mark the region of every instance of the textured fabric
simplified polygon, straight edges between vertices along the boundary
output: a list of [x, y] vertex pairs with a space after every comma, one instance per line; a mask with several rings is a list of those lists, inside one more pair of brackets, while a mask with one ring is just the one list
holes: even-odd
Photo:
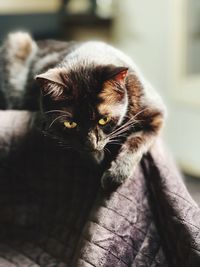
[[24, 111], [0, 111], [0, 118], [0, 267], [33, 267], [40, 266], [47, 267], [51, 266], [66, 267], [94, 267], [159, 266], [200, 266], [200, 210], [188, 193], [180, 177], [172, 163], [162, 150], [160, 143], [155, 144], [150, 153], [144, 157], [133, 176], [111, 194], [104, 193], [100, 187], [100, 172], [90, 166], [86, 166], [74, 152], [64, 150], [60, 147], [56, 147], [48, 138], [44, 137], [33, 123], [35, 114]]

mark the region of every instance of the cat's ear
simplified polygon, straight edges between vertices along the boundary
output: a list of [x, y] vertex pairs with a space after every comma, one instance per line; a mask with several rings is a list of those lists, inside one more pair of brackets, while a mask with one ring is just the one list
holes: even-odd
[[61, 95], [62, 94], [65, 87], [65, 86], [62, 74], [60, 69], [53, 68], [55, 69], [49, 69], [47, 72], [37, 75], [35, 78], [39, 83], [41, 87], [44, 94], [45, 95], [51, 95], [56, 97]]
[[108, 80], [112, 80], [116, 81], [120, 83], [124, 83], [128, 73], [128, 68], [126, 67], [118, 67], [112, 66], [114, 67], [110, 67], [107, 71], [107, 75], [106, 79]]

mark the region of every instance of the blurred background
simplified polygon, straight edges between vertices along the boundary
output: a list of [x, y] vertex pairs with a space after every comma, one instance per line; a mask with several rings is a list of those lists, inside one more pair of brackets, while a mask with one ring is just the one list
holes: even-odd
[[169, 114], [164, 133], [165, 141], [168, 145], [185, 177], [186, 185], [196, 200], [200, 205], [200, 168], [200, 0], [170, 0], [166, 1], [154, 0], [149, 1], [141, 0], [31, 0], [0, 0], [0, 43], [8, 32], [19, 29], [30, 31], [36, 39], [53, 38], [65, 40], [102, 40], [112, 44], [121, 49], [130, 56], [140, 68], [146, 77], [156, 88], [162, 96], [168, 107]]

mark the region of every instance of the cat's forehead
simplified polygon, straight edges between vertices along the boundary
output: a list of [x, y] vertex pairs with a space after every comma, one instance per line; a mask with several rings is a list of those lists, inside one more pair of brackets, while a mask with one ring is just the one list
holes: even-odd
[[69, 69], [62, 67], [52, 69], [43, 74], [36, 76], [42, 82], [44, 93], [50, 97], [54, 101], [55, 101], [67, 109], [71, 109], [72, 116], [90, 118], [94, 118], [94, 113], [96, 117], [107, 114], [111, 116], [120, 116], [123, 107], [125, 103], [124, 101], [126, 90], [120, 83], [118, 79], [119, 74], [122, 80], [124, 72], [127, 73], [127, 68], [123, 67], [118, 67], [110, 65], [106, 66], [80, 65], [80, 66]]
[[70, 112], [72, 117], [94, 120], [98, 119], [101, 116], [108, 115], [114, 117], [120, 116], [123, 112], [124, 106], [126, 104], [124, 99], [120, 99], [115, 96], [111, 91], [109, 94], [109, 90], [104, 89], [98, 94], [94, 98], [89, 95], [91, 94], [86, 94], [85, 97], [80, 97], [73, 99], [72, 98], [70, 102], [69, 103], [67, 99], [63, 107]]
[[68, 75], [68, 79], [66, 83], [66, 89], [70, 91], [67, 92], [68, 96], [67, 97], [71, 99], [75, 108], [74, 111], [81, 116], [85, 115], [94, 117], [94, 113], [96, 116], [108, 114], [112, 116], [118, 116], [123, 112], [121, 112], [125, 103], [124, 100], [125, 95], [125, 91], [120, 92], [116, 90], [116, 84], [109, 80], [104, 81], [101, 74], [101, 70], [100, 67], [92, 70], [87, 68], [81, 68], [71, 71]]
[[103, 80], [100, 73], [100, 69], [94, 68], [89, 68], [79, 67], [77, 68], [68, 70], [68, 71], [62, 74], [63, 76], [62, 80], [63, 79], [65, 86], [65, 92], [67, 97], [79, 100], [83, 100], [87, 99], [87, 101], [91, 99], [94, 101], [97, 99], [97, 96], [101, 89], [103, 82]]

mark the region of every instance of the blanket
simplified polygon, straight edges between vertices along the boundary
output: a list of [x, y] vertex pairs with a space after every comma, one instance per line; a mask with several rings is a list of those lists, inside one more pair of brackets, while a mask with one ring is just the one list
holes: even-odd
[[40, 129], [35, 122], [35, 113], [24, 111], [0, 111], [0, 267], [48, 267], [52, 266], [65, 267], [122, 267], [185, 266], [200, 266], [200, 210], [189, 194], [173, 162], [164, 150], [159, 140], [143, 158], [131, 178], [111, 193], [107, 193], [102, 190], [100, 184], [100, 173], [97, 168], [85, 165], [76, 153], [55, 145], [52, 140], [42, 134]]

